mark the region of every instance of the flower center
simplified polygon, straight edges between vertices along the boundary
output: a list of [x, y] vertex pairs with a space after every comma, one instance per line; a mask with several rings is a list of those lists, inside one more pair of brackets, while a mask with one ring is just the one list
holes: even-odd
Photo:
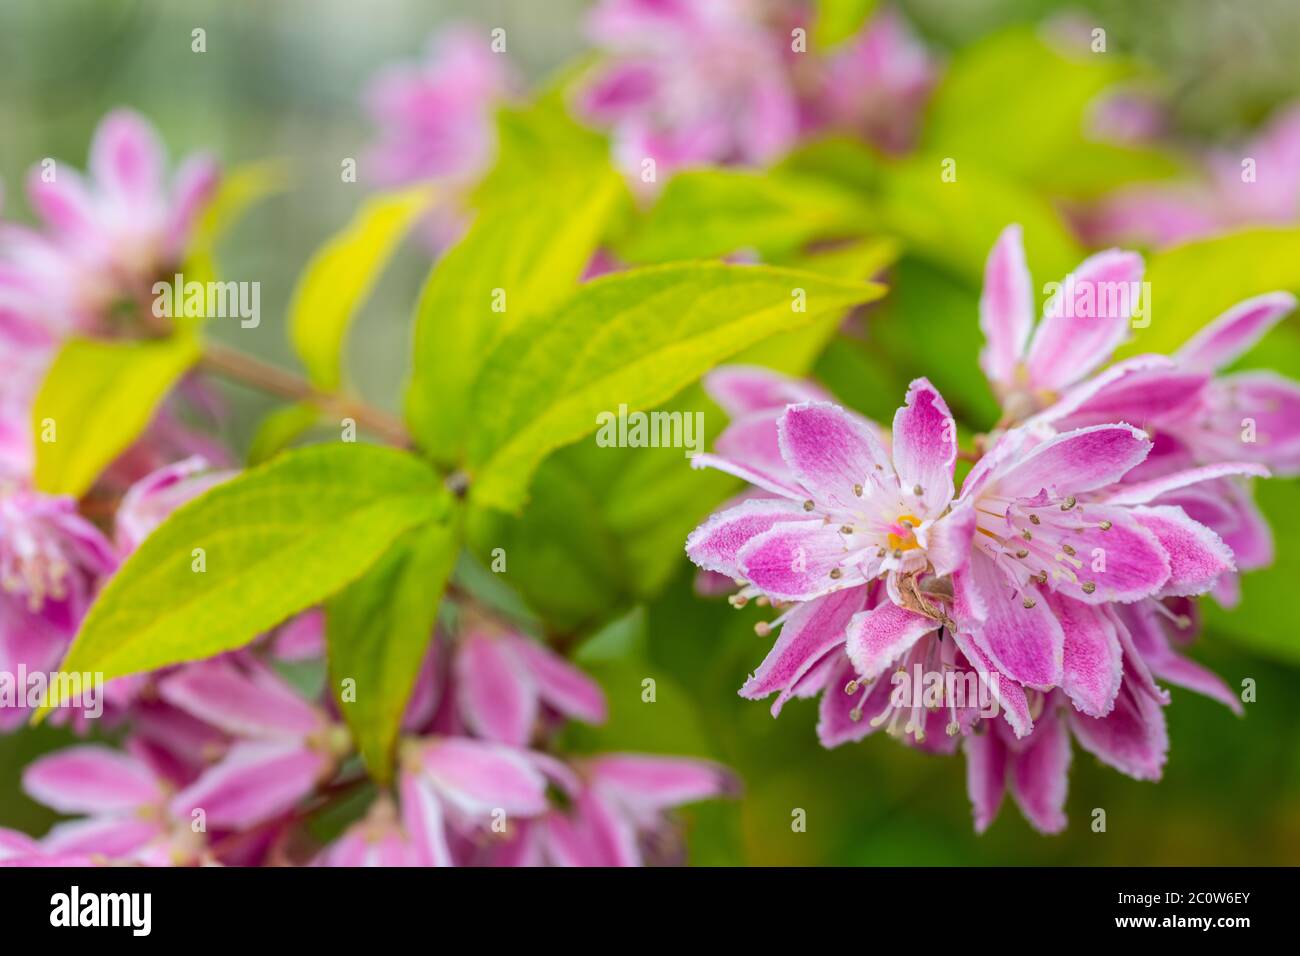
[[887, 538], [889, 546], [892, 550], [903, 551], [915, 549], [920, 546], [915, 537], [914, 528], [921, 524], [921, 520], [912, 514], [901, 514], [889, 528]]

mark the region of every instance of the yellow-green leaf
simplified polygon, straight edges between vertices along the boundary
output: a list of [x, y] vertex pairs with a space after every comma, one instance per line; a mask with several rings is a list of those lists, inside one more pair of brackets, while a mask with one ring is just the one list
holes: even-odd
[[336, 443], [295, 450], [214, 488], [177, 510], [143, 542], [109, 581], [92, 606], [62, 666], [67, 671], [102, 672], [104, 680], [207, 657], [239, 647], [293, 615], [319, 603], [363, 574], [404, 530], [444, 516], [452, 501], [433, 470], [412, 455], [380, 446]]
[[372, 776], [383, 783], [389, 779], [398, 731], [424, 655], [430, 644], [444, 586], [456, 562], [459, 545], [459, 522], [454, 520], [421, 525], [402, 536], [372, 569], [327, 603], [326, 632], [330, 673], [337, 694], [344, 680], [351, 680], [355, 695], [339, 696], [338, 704]]
[[377, 196], [364, 203], [347, 227], [318, 250], [300, 276], [289, 310], [289, 336], [314, 385], [329, 392], [338, 388], [342, 379], [341, 352], [350, 322], [370, 292], [404, 234], [419, 215], [427, 209], [434, 195], [430, 187], [423, 186]]
[[199, 342], [191, 335], [178, 335], [170, 339], [144, 342], [110, 342], [73, 338], [63, 345], [46, 374], [33, 406], [33, 429], [35, 440], [35, 487], [49, 493], [82, 496], [105, 468], [138, 437], [150, 421], [159, 403], [200, 356]]
[[621, 405], [644, 411], [666, 400], [720, 362], [773, 335], [805, 326], [824, 316], [879, 297], [884, 289], [875, 284], [839, 281], [824, 276], [762, 266], [736, 266], [717, 263], [685, 263], [617, 273], [589, 282], [553, 313], [523, 323], [497, 346], [478, 380], [470, 406], [469, 466], [473, 501], [508, 511], [521, 507], [536, 465], [550, 452], [597, 430], [601, 412], [615, 413]]

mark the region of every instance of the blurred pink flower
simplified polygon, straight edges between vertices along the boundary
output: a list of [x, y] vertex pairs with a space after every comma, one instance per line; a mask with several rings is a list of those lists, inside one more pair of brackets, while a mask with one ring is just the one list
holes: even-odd
[[233, 476], [234, 472], [213, 470], [204, 458], [193, 456], [156, 470], [132, 485], [123, 497], [116, 512], [114, 532], [115, 543], [120, 554], [126, 555], [135, 550], [145, 538], [177, 508]]
[[433, 181], [447, 188], [439, 203], [426, 219], [426, 233], [436, 249], [453, 243], [464, 223], [457, 195], [470, 187], [487, 170], [495, 150], [495, 111], [507, 101], [516, 82], [504, 55], [492, 52], [487, 32], [476, 27], [458, 26], [431, 36], [424, 62], [388, 67], [373, 80], [366, 95], [368, 109], [379, 136], [363, 161], [362, 177], [371, 169], [377, 182], [388, 186]]
[[40, 842], [42, 849], [53, 854], [84, 854], [109, 860], [137, 862], [152, 865], [173, 865], [198, 862], [204, 852], [205, 836], [192, 826], [190, 818], [172, 814], [167, 802], [172, 785], [145, 760], [133, 753], [123, 753], [98, 745], [78, 745], [39, 758], [24, 771], [22, 781], [25, 792], [35, 800], [64, 814], [85, 814], [85, 818], [56, 824]]
[[816, 92], [807, 104], [816, 125], [864, 136], [869, 142], [888, 153], [901, 153], [915, 145], [923, 110], [939, 77], [939, 65], [902, 16], [887, 7], [874, 15], [859, 34], [827, 56]]
[[266, 666], [245, 657], [241, 667], [228, 658], [187, 665], [161, 679], [156, 690], [162, 701], [236, 738], [223, 757], [173, 798], [171, 808], [178, 815], [187, 815], [202, 808], [211, 827], [240, 831], [284, 813], [333, 775], [341, 759], [350, 752], [350, 735], [321, 709], [306, 702]]
[[592, 724], [603, 723], [607, 715], [603, 692], [589, 677], [540, 643], [522, 635], [499, 633], [479, 626], [463, 635], [457, 647], [454, 666], [455, 687], [461, 715], [471, 734], [517, 747], [529, 746], [542, 716], [577, 719]]
[[1300, 222], [1300, 105], [1292, 105], [1279, 112], [1256, 134], [1235, 148], [1217, 147], [1202, 151], [1195, 159], [1200, 171], [1197, 179], [1168, 184], [1138, 184], [1122, 188], [1077, 213], [1076, 219], [1082, 236], [1092, 244], [1119, 242], [1163, 247], [1248, 226], [1283, 225]]
[[657, 179], [685, 166], [710, 163], [764, 164], [780, 156], [794, 143], [799, 131], [799, 106], [785, 62], [789, 42], [762, 21], [760, 5], [746, 0], [601, 0], [590, 15], [587, 32], [607, 58], [581, 95], [580, 112], [614, 132], [616, 162], [639, 181], [644, 160], [654, 160]]
[[[153, 281], [172, 274], [180, 265], [201, 211], [214, 193], [220, 175], [215, 160], [198, 154], [181, 163], [170, 186], [165, 182], [166, 157], [155, 130], [137, 113], [120, 109], [103, 118], [90, 147], [90, 180], [64, 164], [43, 164], [33, 169], [27, 183], [30, 203], [42, 222], [41, 231], [10, 224], [0, 230], [0, 300], [7, 295], [24, 303], [35, 320], [52, 334], [112, 332], [122, 316], [148, 311], [139, 307], [150, 301]], [[116, 308], [127, 301], [136, 309], [122, 314]]]

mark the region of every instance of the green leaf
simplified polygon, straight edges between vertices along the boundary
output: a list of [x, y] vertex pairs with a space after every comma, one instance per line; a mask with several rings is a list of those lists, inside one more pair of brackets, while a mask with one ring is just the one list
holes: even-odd
[[[108, 342], [74, 338], [64, 343], [47, 372], [33, 405], [33, 422], [36, 438], [34, 480], [39, 491], [81, 497], [105, 468], [139, 436], [152, 419], [155, 409], [183, 374], [200, 358], [200, 347], [196, 337], [178, 334], [171, 339], [145, 342]], [[48, 424], [53, 426], [52, 440], [46, 441]]]
[[102, 672], [104, 680], [210, 656], [239, 647], [287, 618], [324, 600], [367, 570], [403, 531], [446, 514], [450, 499], [433, 470], [410, 454], [378, 446], [338, 443], [295, 450], [216, 487], [176, 511], [143, 542], [105, 586], [88, 613], [62, 667], [68, 670]]
[[617, 248], [621, 257], [635, 263], [654, 263], [691, 258], [711, 258], [743, 250], [758, 250], [769, 262], [772, 254], [796, 249], [815, 237], [863, 235], [874, 221], [871, 210], [856, 192], [824, 179], [779, 172], [764, 174], [735, 170], [713, 169], [681, 172], [670, 180], [659, 200], [627, 240]]
[[450, 465], [459, 461], [471, 420], [467, 397], [491, 348], [528, 317], [545, 313], [569, 294], [594, 253], [624, 187], [617, 175], [604, 164], [587, 170], [587, 176], [566, 175], [549, 181], [530, 173], [531, 189], [511, 202], [501, 201], [482, 211], [464, 237], [437, 262], [420, 295], [415, 318], [412, 378], [406, 396], [406, 419], [419, 445], [438, 462]]
[[831, 48], [854, 36], [862, 29], [878, 5], [878, 0], [816, 0], [816, 18], [813, 32], [814, 46], [819, 51]]
[[1083, 259], [1084, 252], [1052, 204], [1012, 180], [987, 171], [973, 161], [957, 160], [955, 181], [943, 181], [943, 157], [920, 155], [887, 167], [883, 175], [880, 215], [887, 228], [896, 232], [913, 252], [955, 273], [977, 286], [982, 282], [984, 263], [997, 237], [1009, 222], [1023, 226], [1027, 260], [1036, 282], [1061, 279]]
[[808, 144], [787, 158], [781, 168], [789, 174], [820, 179], [854, 193], [871, 209], [872, 231], [897, 236], [909, 250], [978, 286], [982, 281], [984, 264], [995, 239], [1009, 222], [1023, 225], [1028, 263], [1036, 279], [1060, 279], [1084, 257], [1084, 251], [1053, 204], [1017, 179], [973, 157], [957, 154], [954, 167], [947, 164], [954, 156], [940, 152], [916, 154], [901, 160], [882, 158], [860, 142], [832, 138]]
[[536, 183], [584, 179], [595, 171], [609, 168], [609, 146], [604, 136], [576, 122], [565, 109], [570, 95], [562, 79], [544, 91], [533, 101], [522, 106], [507, 106], [499, 110], [496, 117], [497, 157], [493, 166], [475, 188], [470, 201], [474, 209], [485, 210], [497, 204], [516, 204], [520, 197], [530, 197], [537, 193]]
[[[1145, 276], [1150, 288], [1150, 323], [1146, 328], [1134, 330], [1134, 339], [1123, 348], [1121, 355], [1149, 352], [1172, 352], [1203, 326], [1240, 301], [1270, 291], [1300, 292], [1300, 228], [1255, 228], [1219, 237], [1187, 243], [1151, 255]], [[1272, 341], [1284, 331], [1280, 329], [1267, 338]]]
[[[1071, 57], [1049, 45], [1033, 28], [1015, 27], [969, 47], [956, 57], [932, 99], [926, 128], [925, 148], [938, 156], [956, 158], [959, 170], [969, 164], [1045, 190], [1070, 182], [1060, 174], [1063, 164], [1077, 171], [1076, 150], [1085, 145], [1088, 113], [1100, 93], [1135, 74], [1134, 65], [1117, 54], [1096, 55], [1084, 50]], [[1101, 165], [1092, 168], [1093, 175], [1113, 178], [1114, 172]]]
[[391, 777], [393, 752], [401, 720], [434, 629], [443, 590], [456, 561], [459, 545], [457, 522], [430, 523], [409, 531], [361, 578], [328, 602], [326, 612], [326, 633], [331, 679], [337, 694], [344, 679], [354, 680], [355, 700], [339, 699], [339, 708], [348, 723], [371, 775], [382, 784]]
[[[614, 274], [589, 282], [557, 312], [526, 321], [500, 343], [486, 364], [472, 395], [469, 460], [472, 499], [479, 504], [513, 511], [523, 503], [533, 473], [546, 454], [596, 431], [599, 414], [620, 408], [649, 409], [668, 399], [716, 364], [773, 335], [805, 326], [820, 318], [880, 297], [884, 288], [873, 284], [838, 281], [813, 274], [760, 266], [733, 266], [716, 263], [687, 263]], [[805, 298], [805, 310], [798, 311], [799, 294]]]
[[325, 391], [335, 391], [342, 382], [341, 352], [350, 322], [366, 298], [402, 238], [416, 218], [427, 209], [434, 195], [429, 187], [423, 186], [377, 196], [364, 203], [347, 227], [318, 250], [300, 276], [289, 309], [288, 324], [290, 339], [313, 384]]
[[277, 408], [266, 416], [259, 424], [251, 440], [247, 456], [247, 465], [254, 466], [269, 460], [311, 429], [320, 420], [320, 409], [308, 402], [300, 402]]

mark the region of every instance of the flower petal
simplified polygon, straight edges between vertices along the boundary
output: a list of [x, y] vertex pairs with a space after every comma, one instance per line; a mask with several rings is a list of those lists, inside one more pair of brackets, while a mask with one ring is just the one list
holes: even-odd
[[539, 703], [537, 689], [528, 672], [504, 640], [483, 633], [471, 633], [462, 640], [455, 657], [456, 690], [459, 707], [468, 727], [478, 736], [521, 748], [529, 743], [537, 720]]
[[1062, 628], [1064, 635], [1064, 648], [1062, 688], [1079, 710], [1093, 717], [1103, 717], [1112, 708], [1122, 680], [1123, 664], [1122, 650], [1115, 626], [1101, 609], [1057, 594], [1048, 594], [1047, 600]]
[[1112, 249], [1093, 255], [1080, 264], [1045, 305], [1043, 318], [1035, 330], [1026, 360], [1030, 381], [1035, 388], [1058, 391], [1083, 378], [1104, 362], [1127, 336], [1130, 318], [1141, 292], [1143, 260], [1135, 253]]
[[1055, 436], [1037, 445], [1025, 455], [1004, 465], [996, 480], [997, 493], [1010, 497], [1033, 497], [1045, 489], [1053, 498], [1075, 495], [1118, 482], [1126, 473], [1145, 459], [1153, 445], [1145, 433], [1128, 425], [1113, 424], [1084, 427]]
[[525, 664], [544, 702], [564, 716], [591, 724], [601, 724], [608, 718], [604, 693], [598, 684], [566, 660], [537, 642], [525, 637], [516, 636], [507, 638], [513, 650]]
[[1009, 779], [1012, 795], [1028, 821], [1042, 833], [1055, 833], [1064, 829], [1067, 823], [1064, 808], [1068, 785], [1068, 771], [1071, 759], [1070, 740], [1064, 718], [1058, 710], [1042, 716], [1022, 749], [1012, 755]]
[[984, 728], [982, 733], [973, 733], [964, 737], [963, 748], [966, 759], [966, 776], [968, 793], [972, 807], [976, 832], [984, 833], [995, 819], [1002, 803], [1006, 788], [1007, 748], [991, 725]]
[[89, 166], [97, 183], [119, 199], [137, 202], [152, 200], [161, 194], [164, 151], [152, 126], [140, 115], [128, 110], [119, 109], [109, 114], [98, 126], [91, 146]]
[[100, 745], [81, 745], [64, 749], [40, 758], [27, 767], [22, 776], [22, 789], [33, 799], [61, 813], [96, 813], [128, 811], [158, 803], [162, 797], [161, 787], [149, 768], [136, 758]]
[[1159, 593], [1169, 580], [1170, 568], [1169, 558], [1155, 535], [1136, 520], [1130, 510], [1098, 504], [1089, 504], [1064, 512], [1053, 509], [1041, 511], [1042, 518], [1034, 533], [1035, 546], [1041, 553], [1052, 555], [1053, 562], [1047, 567], [1049, 587], [1083, 603], [1130, 602]]
[[869, 610], [856, 613], [848, 625], [846, 651], [861, 678], [871, 680], [879, 676], [921, 637], [937, 629], [938, 622], [928, 617], [918, 614], [887, 601]]
[[968, 563], [977, 523], [977, 513], [972, 499], [962, 499], [955, 504], [950, 512], [937, 520], [926, 529], [925, 550], [937, 576], [950, 575]]
[[1112, 366], [1070, 390], [1057, 402], [1034, 417], [1033, 422], [1047, 422], [1062, 430], [1097, 424], [1128, 422], [1142, 425], [1190, 407], [1208, 381], [1207, 374], [1180, 368], [1165, 356], [1138, 356]]
[[256, 737], [298, 739], [321, 728], [325, 723], [323, 715], [303, 700], [288, 685], [266, 670], [255, 680], [226, 661], [219, 660], [188, 665], [161, 680], [158, 685], [159, 697], [177, 708], [230, 734]]
[[919, 378], [910, 384], [905, 403], [896, 413], [893, 422], [893, 461], [904, 496], [915, 495], [919, 487], [923, 514], [928, 516], [940, 514], [954, 494], [953, 475], [957, 454], [956, 425], [943, 398], [927, 379]]
[[814, 501], [823, 506], [851, 510], [859, 506], [859, 498], [854, 487], [869, 487], [876, 481], [893, 482], [893, 468], [888, 456], [878, 439], [861, 420], [838, 406], [828, 403], [805, 403], [789, 406], [778, 422], [778, 436], [783, 457], [798, 481]]
[[1245, 353], [1262, 339], [1265, 334], [1296, 306], [1296, 298], [1288, 292], [1271, 292], [1251, 298], [1237, 304], [1202, 328], [1174, 354], [1181, 364], [1190, 369], [1211, 371], [1223, 368]]
[[437, 739], [423, 746], [420, 752], [420, 760], [425, 773], [443, 799], [452, 807], [471, 819], [485, 818], [498, 808], [511, 815], [532, 816], [547, 810], [545, 777], [522, 753], [501, 745], [454, 737]]
[[861, 609], [866, 596], [864, 588], [849, 588], [807, 602], [793, 609], [780, 630], [778, 638], [761, 664], [740, 690], [740, 696], [753, 700], [760, 699], [778, 691], [783, 691], [772, 707], [773, 715], [777, 715], [801, 678], [833, 649], [845, 641], [850, 620]]
[[1125, 680], [1112, 711], [1105, 718], [1093, 718], [1072, 710], [1069, 717], [1075, 737], [1083, 747], [1104, 763], [1138, 780], [1159, 780], [1169, 747], [1162, 705], [1149, 695], [1132, 687], [1133, 674], [1126, 659]]
[[1062, 676], [1064, 635], [1061, 626], [1036, 588], [1031, 584], [1023, 590], [983, 553], [977, 553], [966, 570], [957, 574], [970, 574], [987, 610], [985, 620], [972, 631], [973, 642], [991, 661], [1000, 672], [1018, 683], [1044, 690], [1059, 684]]
[[432, 784], [420, 775], [408, 771], [402, 773], [399, 782], [403, 828], [411, 839], [412, 849], [417, 865], [429, 867], [445, 867], [454, 865], [452, 854], [448, 844], [443, 810], [439, 797]]
[[1034, 299], [1031, 279], [1025, 259], [1021, 226], [1012, 224], [1006, 227], [1000, 235], [990, 253], [985, 267], [984, 280], [979, 306], [979, 324], [986, 343], [980, 354], [980, 366], [990, 381], [1005, 386], [1012, 384], [1033, 324]]
[[620, 802], [634, 808], [640, 813], [658, 812], [684, 804], [718, 797], [734, 795], [738, 792], [738, 782], [728, 770], [712, 762], [694, 759], [618, 753], [603, 755], [588, 762], [587, 770], [594, 787], [603, 792], [615, 794]]
[[1000, 671], [970, 636], [958, 629], [950, 631], [955, 644], [996, 700], [1007, 725], [1011, 727], [1017, 738], [1023, 738], [1032, 732], [1033, 722], [1027, 696], [1020, 685]]
[[779, 523], [798, 521], [819, 523], [818, 519], [807, 513], [799, 506], [785, 499], [753, 498], [713, 515], [691, 533], [686, 541], [686, 552], [691, 561], [703, 569], [723, 574], [733, 579], [744, 577], [737, 560], [738, 552], [749, 542]]
[[1155, 535], [1168, 557], [1171, 574], [1158, 596], [1187, 596], [1206, 593], [1221, 575], [1236, 571], [1232, 551], [1214, 531], [1188, 517], [1182, 508], [1173, 506], [1135, 507], [1132, 512], [1139, 524]]
[[[847, 551], [842, 537], [836, 529], [827, 527], [820, 522], [799, 521], [778, 523], [743, 546], [737, 555], [742, 577], [769, 596], [781, 600], [798, 601], [809, 600], [835, 589], [861, 583], [861, 575], [854, 569], [840, 567]], [[836, 569], [840, 576], [837, 580], [830, 575]]]
[[270, 819], [288, 810], [313, 791], [327, 766], [327, 758], [322, 754], [294, 741], [248, 741], [235, 744], [220, 762], [211, 767], [171, 800], [170, 809], [175, 816], [188, 819], [195, 809], [203, 809], [209, 827], [243, 829]]
[[877, 681], [863, 688], [855, 684], [854, 693], [848, 693], [849, 684], [857, 680], [856, 669], [845, 653], [835, 652], [832, 657], [833, 669], [828, 676], [819, 704], [819, 717], [816, 730], [818, 738], [823, 747], [832, 748], [862, 739], [876, 730], [878, 726], [871, 720], [889, 706], [892, 686], [889, 681]]
[[1204, 482], [1230, 476], [1248, 476], [1267, 477], [1271, 474], [1265, 466], [1249, 463], [1221, 463], [1196, 468], [1181, 470], [1150, 480], [1122, 484], [1106, 492], [1103, 499], [1111, 504], [1122, 505], [1146, 504], [1163, 495]]
[[830, 401], [831, 397], [825, 390], [813, 383], [789, 377], [769, 369], [757, 366], [728, 365], [718, 367], [704, 377], [702, 384], [707, 394], [733, 419], [756, 412], [770, 410], [782, 410], [786, 405], [811, 401]]

